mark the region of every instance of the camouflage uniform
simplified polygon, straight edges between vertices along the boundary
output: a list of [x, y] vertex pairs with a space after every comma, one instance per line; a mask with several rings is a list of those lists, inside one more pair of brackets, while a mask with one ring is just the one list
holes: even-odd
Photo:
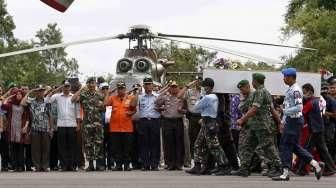
[[210, 121], [215, 121], [217, 120], [208, 119], [210, 120], [203, 119], [204, 122], [202, 124], [194, 145], [194, 159], [195, 163], [199, 163], [204, 164], [207, 162], [208, 151], [213, 156], [215, 160], [218, 164], [218, 166], [223, 166], [225, 163], [225, 155], [223, 149], [222, 149], [218, 138], [217, 133], [211, 133], [207, 127], [206, 126], [207, 123], [215, 123], [213, 122], [207, 122]]
[[272, 99], [270, 93], [263, 87], [265, 86], [260, 86], [251, 96], [250, 101], [247, 102], [250, 107], [254, 106], [258, 107], [257, 113], [254, 117], [250, 118], [246, 124], [245, 131], [246, 137], [243, 136], [242, 140], [243, 144], [242, 143], [240, 151], [241, 161], [241, 167], [240, 172], [248, 173], [254, 151], [260, 158], [264, 162], [268, 165], [273, 169], [276, 169], [280, 167], [280, 161], [279, 156], [274, 144], [273, 137], [270, 130], [270, 125], [273, 120], [270, 115], [270, 110], [272, 107]]
[[104, 147], [103, 143], [104, 137], [103, 126], [101, 120], [101, 113], [104, 109], [103, 104], [104, 97], [100, 93], [96, 92], [85, 91], [80, 94], [80, 101], [82, 105], [84, 113], [83, 126], [83, 132], [84, 144], [85, 152], [87, 160], [91, 160], [104, 159]]

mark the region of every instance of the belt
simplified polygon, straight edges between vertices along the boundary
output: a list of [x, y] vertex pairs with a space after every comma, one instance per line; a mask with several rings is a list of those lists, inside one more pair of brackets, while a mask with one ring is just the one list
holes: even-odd
[[196, 113], [188, 112], [187, 115], [195, 117], [201, 117], [201, 114], [200, 113]]
[[182, 117], [162, 117], [162, 119], [169, 120], [178, 120], [184, 118]]
[[159, 119], [160, 118], [154, 118], [146, 117], [142, 117], [144, 118], [140, 118], [140, 120], [146, 120], [147, 121]]
[[304, 116], [300, 115], [290, 115], [287, 117], [294, 119], [300, 118]]

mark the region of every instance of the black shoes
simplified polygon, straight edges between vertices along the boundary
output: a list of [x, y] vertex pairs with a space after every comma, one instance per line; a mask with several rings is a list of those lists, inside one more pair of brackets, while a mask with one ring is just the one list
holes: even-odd
[[324, 171], [325, 165], [323, 162], [319, 162], [319, 165], [321, 169], [318, 173], [315, 168], [315, 177], [318, 179], [316, 180], [320, 180], [320, 179], [322, 176]]
[[231, 171], [231, 175], [235, 176], [248, 177], [249, 173], [241, 170], [236, 170], [238, 171]]
[[197, 175], [201, 175], [201, 165], [195, 165], [194, 167], [189, 170], [186, 170], [185, 172], [190, 174]]
[[281, 176], [272, 177], [272, 180], [275, 181], [289, 181], [290, 179], [289, 175], [285, 176], [283, 175], [279, 175]]
[[116, 166], [118, 167], [114, 167], [113, 166], [112, 171], [123, 171], [123, 170], [122, 166]]
[[96, 171], [105, 171], [105, 167], [103, 166], [97, 166], [96, 169]]
[[94, 164], [92, 160], [90, 160], [89, 162], [89, 166], [84, 170], [87, 172], [95, 171]]
[[125, 171], [132, 171], [132, 169], [128, 166], [130, 165], [125, 165], [124, 170]]

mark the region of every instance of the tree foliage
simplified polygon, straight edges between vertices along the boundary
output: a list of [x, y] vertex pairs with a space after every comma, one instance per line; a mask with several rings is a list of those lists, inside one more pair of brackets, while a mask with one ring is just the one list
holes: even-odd
[[283, 28], [284, 37], [290, 37], [297, 34], [301, 35], [303, 37], [302, 44], [306, 47], [316, 48], [318, 50], [316, 51], [299, 50], [297, 55], [293, 57], [289, 57], [288, 62], [289, 65], [294, 66], [303, 71], [309, 71], [316, 72], [321, 68], [325, 68], [336, 71], [336, 0], [291, 0], [288, 6], [287, 12], [285, 16], [286, 25]]
[[180, 83], [185, 83], [191, 80], [195, 79], [196, 74], [182, 74], [184, 72], [197, 72], [201, 69], [205, 67], [207, 63], [212, 61], [215, 59], [217, 52], [211, 52], [200, 47], [190, 46], [187, 48], [180, 48], [179, 45], [173, 42], [167, 44], [159, 40], [154, 41], [152, 46], [157, 52], [159, 58], [164, 58], [175, 61], [174, 65], [168, 67], [168, 72], [181, 72], [181, 74], [172, 74], [167, 75], [167, 80], [174, 80]]
[[[64, 48], [13, 56], [4, 58], [0, 58], [0, 78], [1, 84], [5, 86], [9, 83], [14, 82], [19, 85], [35, 86], [37, 84], [52, 84], [59, 83], [66, 78], [76, 75], [78, 72], [78, 65], [76, 60], [67, 58], [67, 54], [64, 50]], [[15, 28], [15, 24], [12, 18], [7, 11], [4, 0], [0, 0], [0, 53], [8, 52], [30, 48], [38, 46], [42, 46], [50, 44], [61, 43], [62, 41], [62, 35], [61, 31], [57, 26], [57, 24], [48, 24], [47, 28], [39, 30], [36, 34], [36, 40], [24, 41], [15, 38], [13, 31]]]

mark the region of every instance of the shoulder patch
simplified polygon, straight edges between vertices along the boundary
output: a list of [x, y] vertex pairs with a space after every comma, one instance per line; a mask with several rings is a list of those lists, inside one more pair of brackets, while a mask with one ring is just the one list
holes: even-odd
[[295, 99], [302, 98], [302, 97], [299, 91], [294, 91], [294, 97]]

